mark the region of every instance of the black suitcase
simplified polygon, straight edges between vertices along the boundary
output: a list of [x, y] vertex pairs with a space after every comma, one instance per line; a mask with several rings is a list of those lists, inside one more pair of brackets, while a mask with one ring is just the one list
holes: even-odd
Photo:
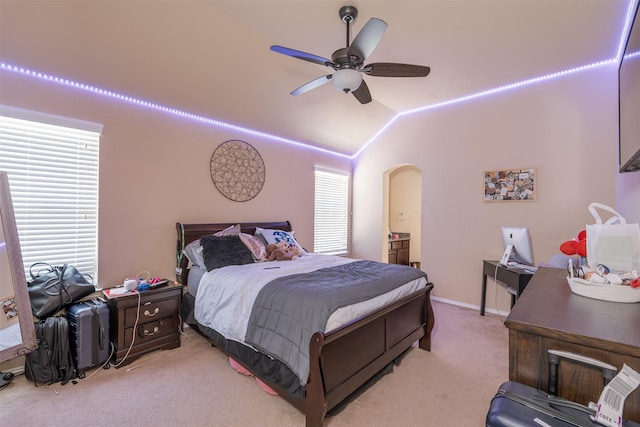
[[[557, 371], [560, 358], [567, 358], [582, 364], [599, 368], [602, 370], [605, 385], [615, 376], [617, 369], [602, 362], [570, 353], [549, 350], [549, 385], [550, 393], [513, 381], [507, 381], [500, 386], [498, 392], [492, 400], [486, 418], [486, 427], [556, 427], [575, 426], [582, 427], [603, 426], [590, 419], [596, 411], [583, 405], [555, 396], [557, 388], [558, 375]], [[626, 427], [640, 426], [639, 424], [625, 420], [622, 425]]]
[[79, 378], [84, 378], [86, 369], [104, 365], [104, 369], [109, 367], [108, 359], [110, 355], [109, 326], [110, 318], [108, 305], [99, 299], [74, 303], [67, 308], [67, 318], [69, 322], [70, 344], [75, 368]]

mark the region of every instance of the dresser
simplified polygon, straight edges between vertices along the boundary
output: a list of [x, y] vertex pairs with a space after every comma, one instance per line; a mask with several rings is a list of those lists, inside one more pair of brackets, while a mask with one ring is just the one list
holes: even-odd
[[[549, 383], [547, 350], [551, 349], [580, 354], [615, 366], [619, 372], [624, 363], [640, 373], [640, 304], [614, 303], [583, 297], [572, 293], [566, 280], [567, 272], [563, 269], [540, 267], [527, 285], [506, 319], [505, 324], [509, 330], [509, 379], [547, 391]], [[600, 370], [567, 361], [561, 361], [558, 371], [558, 396], [584, 404], [597, 401], [604, 386]], [[640, 422], [640, 389], [636, 389], [625, 401], [623, 417], [632, 421]]]
[[113, 361], [116, 367], [125, 365], [140, 356], [149, 352], [160, 349], [172, 349], [180, 346], [180, 321], [179, 312], [181, 304], [182, 290], [181, 285], [170, 282], [170, 284], [160, 288], [141, 291], [137, 294], [121, 296], [109, 299], [111, 340], [115, 347]]
[[410, 265], [410, 237], [409, 233], [397, 233], [393, 235], [398, 237], [389, 238], [388, 247], [388, 264], [395, 264]]

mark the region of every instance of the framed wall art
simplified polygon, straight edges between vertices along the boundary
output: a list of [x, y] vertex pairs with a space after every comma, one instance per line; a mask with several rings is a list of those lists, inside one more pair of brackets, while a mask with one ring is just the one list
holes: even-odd
[[520, 169], [492, 170], [484, 172], [484, 202], [503, 201], [534, 201], [536, 196], [535, 168], [524, 168]]

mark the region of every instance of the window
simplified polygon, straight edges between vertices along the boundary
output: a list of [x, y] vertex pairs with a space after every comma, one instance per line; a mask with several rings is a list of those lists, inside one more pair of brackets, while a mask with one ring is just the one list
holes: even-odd
[[98, 177], [99, 137], [102, 130], [101, 125], [13, 108], [0, 105], [0, 170], [7, 171], [26, 275], [29, 281], [29, 266], [36, 262], [45, 262], [53, 265], [72, 264], [81, 272], [92, 276], [97, 284]]
[[328, 254], [346, 254], [348, 250], [349, 199], [349, 174], [321, 169], [315, 169], [315, 202], [314, 225], [314, 252]]

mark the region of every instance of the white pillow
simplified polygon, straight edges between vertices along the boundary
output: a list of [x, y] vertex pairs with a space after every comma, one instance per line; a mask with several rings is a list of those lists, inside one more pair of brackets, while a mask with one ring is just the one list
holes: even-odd
[[[183, 253], [191, 263], [193, 265], [199, 267], [206, 268], [204, 261], [203, 255], [203, 251], [202, 247], [200, 243], [200, 239], [199, 239], [192, 242], [185, 246]], [[214, 234], [216, 236], [240, 235], [241, 226], [237, 224], [228, 227]]]
[[261, 236], [265, 241], [267, 245], [272, 244], [276, 244], [280, 242], [280, 241], [284, 241], [290, 245], [295, 246], [299, 249], [300, 253], [307, 253], [304, 249], [296, 240], [294, 236], [294, 231], [288, 232], [280, 230], [270, 229], [265, 229], [256, 227], [256, 234]]

